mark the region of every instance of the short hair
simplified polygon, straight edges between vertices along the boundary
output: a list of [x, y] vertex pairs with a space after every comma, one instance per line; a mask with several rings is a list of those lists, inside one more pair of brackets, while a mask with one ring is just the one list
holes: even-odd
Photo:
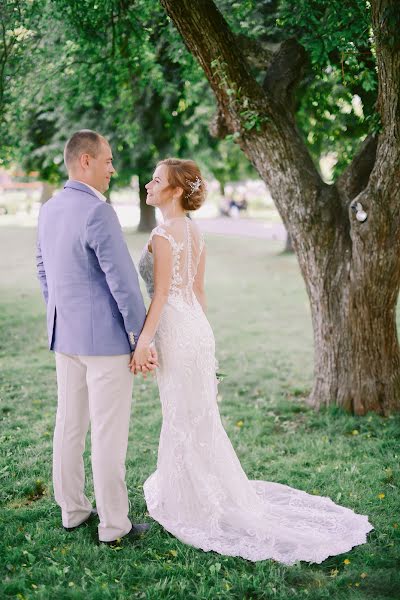
[[66, 143], [64, 151], [64, 162], [68, 170], [71, 167], [73, 162], [78, 159], [83, 154], [88, 154], [93, 157], [96, 158], [99, 152], [102, 141], [108, 143], [103, 136], [96, 132], [88, 129], [83, 129], [73, 134]]

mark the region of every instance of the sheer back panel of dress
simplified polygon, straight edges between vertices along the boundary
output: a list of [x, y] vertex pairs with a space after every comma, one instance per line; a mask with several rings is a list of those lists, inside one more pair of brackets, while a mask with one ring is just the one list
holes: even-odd
[[183, 300], [189, 304], [193, 304], [194, 299], [193, 288], [193, 284], [198, 268], [202, 251], [204, 247], [204, 241], [201, 233], [198, 227], [187, 217], [179, 217], [168, 221], [164, 224], [157, 227], [153, 230], [149, 241], [156, 235], [163, 237], [169, 241], [171, 245], [173, 257], [173, 268], [172, 272], [170, 294], [174, 296], [180, 296]]

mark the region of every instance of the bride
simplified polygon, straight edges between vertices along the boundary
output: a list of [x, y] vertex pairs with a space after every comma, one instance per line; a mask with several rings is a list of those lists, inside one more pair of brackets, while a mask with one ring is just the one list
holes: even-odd
[[320, 563], [329, 556], [349, 551], [353, 547], [366, 542], [367, 533], [372, 529], [367, 517], [337, 505], [327, 497], [314, 496], [281, 484], [263, 481], [249, 481], [222, 425], [216, 399], [217, 387], [214, 335], [206, 316], [206, 304], [204, 291], [205, 247], [203, 238], [198, 228], [185, 214], [200, 207], [205, 197], [205, 185], [196, 162], [169, 158], [158, 163], [151, 182], [147, 184], [147, 204], [160, 208], [165, 222], [153, 230], [139, 262], [139, 269], [152, 299], [147, 318], [131, 363], [132, 371], [145, 373], [150, 344], [154, 341], [160, 359], [157, 375], [163, 418], [158, 455], [157, 469], [143, 485], [149, 514], [173, 535], [183, 542], [206, 551], [214, 551], [224, 555], [239, 556], [252, 561], [271, 559], [290, 565], [299, 560]]

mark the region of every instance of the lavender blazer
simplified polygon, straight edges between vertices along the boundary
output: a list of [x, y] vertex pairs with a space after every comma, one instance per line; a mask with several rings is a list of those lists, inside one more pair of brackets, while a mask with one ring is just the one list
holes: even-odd
[[37, 271], [47, 309], [47, 322], [49, 349], [63, 353], [77, 355], [113, 355], [128, 354], [133, 350], [144, 323], [146, 312], [138, 281], [137, 274], [126, 244], [114, 208], [101, 200], [86, 184], [69, 180], [61, 191], [42, 206], [39, 217], [37, 245]]

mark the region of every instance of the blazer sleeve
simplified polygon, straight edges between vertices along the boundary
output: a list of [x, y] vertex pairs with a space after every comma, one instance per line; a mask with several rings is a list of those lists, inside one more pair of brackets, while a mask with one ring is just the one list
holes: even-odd
[[47, 305], [48, 299], [48, 288], [46, 274], [42, 254], [40, 240], [40, 222], [39, 222], [37, 238], [36, 247], [36, 263], [37, 275], [41, 288], [44, 299]]
[[105, 275], [109, 289], [117, 304], [123, 319], [125, 328], [132, 350], [134, 349], [138, 338], [142, 330], [146, 315], [146, 311], [139, 284], [137, 273], [127, 247], [118, 218], [113, 208], [104, 201], [95, 206], [89, 215], [86, 227], [87, 242], [89, 246], [95, 253], [101, 268]]

